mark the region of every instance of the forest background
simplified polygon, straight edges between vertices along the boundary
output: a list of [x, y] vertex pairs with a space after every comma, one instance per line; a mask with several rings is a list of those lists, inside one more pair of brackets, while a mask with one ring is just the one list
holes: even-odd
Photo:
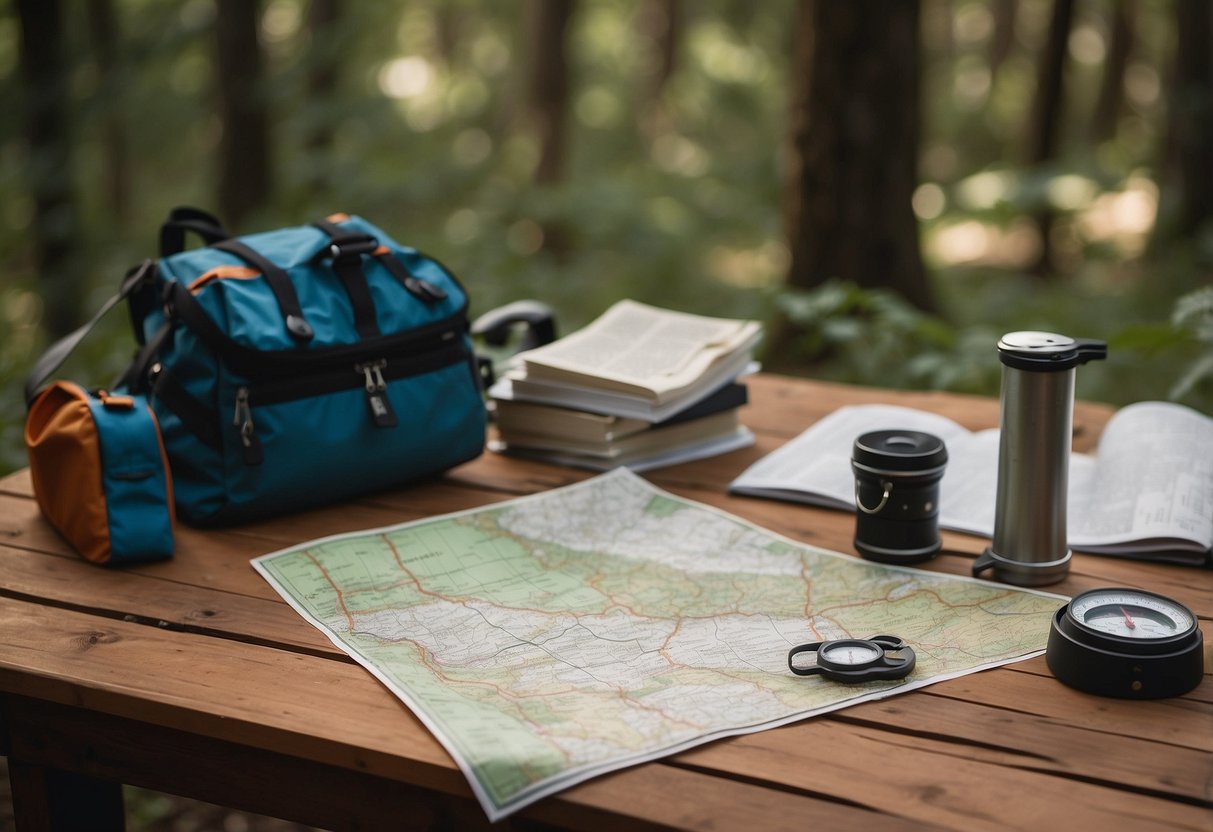
[[[337, 0], [85, 0], [0, 0], [0, 161], [0, 474], [24, 465], [22, 380], [41, 348], [90, 317], [133, 264], [155, 253], [157, 228], [172, 207], [191, 204], [217, 212], [235, 232], [261, 231], [341, 211], [357, 213], [450, 266], [470, 290], [473, 315], [518, 298], [539, 298], [555, 308], [562, 333], [583, 325], [623, 296], [701, 314], [762, 319], [769, 325], [764, 364], [776, 370], [866, 384], [997, 394], [1000, 372], [994, 344], [1005, 331], [1039, 329], [1110, 341], [1110, 360], [1080, 370], [1078, 395], [1115, 404], [1170, 397], [1213, 413], [1213, 6], [1204, 0], [870, 0], [859, 2], [600, 0], [341, 2]], [[129, 360], [134, 344], [124, 312], [113, 312], [61, 374], [102, 386]]]

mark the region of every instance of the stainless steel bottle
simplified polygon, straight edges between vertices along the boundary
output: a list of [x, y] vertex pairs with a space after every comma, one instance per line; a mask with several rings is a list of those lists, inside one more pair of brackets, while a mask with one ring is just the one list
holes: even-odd
[[1037, 586], [1061, 581], [1067, 575], [1071, 556], [1067, 540], [1067, 496], [1072, 427], [1075, 369], [1078, 365], [1107, 357], [1106, 343], [1044, 332], [1023, 331], [1006, 334], [997, 345], [1002, 366], [1001, 421], [995, 523], [992, 544], [973, 564], [974, 576], [991, 567], [996, 579], [1021, 586]]

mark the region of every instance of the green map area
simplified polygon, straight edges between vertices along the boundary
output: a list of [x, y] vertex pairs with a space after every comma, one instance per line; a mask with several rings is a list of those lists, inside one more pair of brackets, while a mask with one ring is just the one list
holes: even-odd
[[[729, 735], [768, 728], [817, 713], [1037, 654], [1045, 647], [1051, 615], [1065, 600], [1055, 596], [931, 572], [885, 566], [799, 544], [721, 511], [663, 492], [623, 468], [583, 483], [462, 513], [312, 542], [259, 558], [253, 565], [294, 607], [406, 702], [454, 756], [492, 820], [591, 776]], [[916, 671], [906, 680], [850, 685], [794, 676], [787, 668], [788, 650], [804, 642], [886, 633], [902, 636], [918, 654]]]

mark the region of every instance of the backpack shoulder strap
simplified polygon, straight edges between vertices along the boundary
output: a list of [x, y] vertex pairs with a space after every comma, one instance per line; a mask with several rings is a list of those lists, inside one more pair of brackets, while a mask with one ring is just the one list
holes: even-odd
[[155, 276], [155, 263], [150, 260], [146, 260], [129, 272], [122, 282], [119, 292], [108, 299], [89, 321], [74, 331], [52, 343], [33, 364], [24, 386], [24, 393], [27, 407], [32, 403], [43, 383], [54, 374], [83, 339], [87, 336], [106, 313], [150, 282]]

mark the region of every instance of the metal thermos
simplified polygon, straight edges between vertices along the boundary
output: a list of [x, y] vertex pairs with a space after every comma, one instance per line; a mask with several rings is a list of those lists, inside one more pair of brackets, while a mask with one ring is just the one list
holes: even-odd
[[1075, 367], [1089, 361], [1107, 358], [1106, 343], [1033, 330], [1008, 333], [997, 343], [1002, 368], [1000, 441], [995, 520], [992, 543], [972, 566], [974, 576], [991, 567], [996, 579], [1022, 586], [1036, 586], [1054, 583], [1067, 577], [1071, 556], [1067, 540], [1067, 511], [1068, 479], [1072, 431]]

